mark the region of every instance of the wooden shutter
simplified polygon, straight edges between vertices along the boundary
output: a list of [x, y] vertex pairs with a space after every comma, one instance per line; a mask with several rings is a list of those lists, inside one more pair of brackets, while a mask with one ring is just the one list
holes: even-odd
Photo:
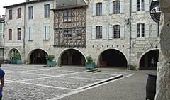
[[109, 39], [113, 39], [113, 26], [109, 26], [109, 31], [108, 35]]
[[103, 39], [107, 39], [108, 38], [107, 35], [107, 28], [108, 27], [104, 26], [102, 28], [102, 37]]
[[96, 39], [96, 26], [93, 26], [92, 29], [91, 39]]
[[137, 0], [132, 0], [132, 12], [136, 12], [137, 10]]
[[124, 9], [125, 3], [124, 5], [124, 0], [120, 0], [120, 13], [124, 13]]
[[109, 14], [113, 14], [113, 0], [110, 0], [109, 3]]

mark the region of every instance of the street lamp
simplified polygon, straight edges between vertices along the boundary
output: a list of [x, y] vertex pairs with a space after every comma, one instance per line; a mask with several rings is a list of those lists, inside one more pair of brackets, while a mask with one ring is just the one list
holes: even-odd
[[157, 36], [159, 36], [159, 24], [161, 12], [160, 9], [159, 0], [152, 0], [150, 7], [150, 15], [154, 22], [155, 21], [156, 22], [158, 27], [156, 28], [158, 28], [157, 31], [158, 29]]

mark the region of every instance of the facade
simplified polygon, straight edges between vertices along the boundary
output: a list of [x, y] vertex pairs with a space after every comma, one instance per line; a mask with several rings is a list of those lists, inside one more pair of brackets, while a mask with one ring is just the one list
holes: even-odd
[[[91, 56], [98, 66], [99, 67], [128, 67], [128, 65], [135, 66], [140, 69], [152, 69], [156, 68], [159, 56], [159, 35], [157, 24], [150, 17], [150, 12], [149, 7], [150, 3], [149, 0], [144, 2], [143, 0], [126, 0], [40, 0], [34, 1], [29, 1], [19, 4], [8, 6], [6, 6], [6, 17], [5, 21], [7, 22], [5, 29], [5, 59], [11, 59], [16, 52], [20, 54], [22, 61], [31, 64], [46, 64], [46, 55], [55, 55], [55, 58], [59, 65], [85, 65], [85, 56]], [[20, 14], [16, 12], [21, 12], [21, 18], [16, 17]], [[49, 8], [51, 9], [49, 13], [47, 12]]]
[[0, 61], [3, 60], [4, 56], [4, 37], [3, 39], [4, 31], [4, 24], [5, 24], [4, 20], [4, 16], [2, 16], [4, 15], [0, 16]]

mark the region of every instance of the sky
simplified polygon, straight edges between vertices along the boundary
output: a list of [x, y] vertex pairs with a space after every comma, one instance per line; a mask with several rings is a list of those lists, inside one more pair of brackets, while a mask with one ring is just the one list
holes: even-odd
[[3, 6], [6, 6], [19, 3], [27, 1], [25, 0], [0, 0], [0, 15], [4, 15], [5, 13], [5, 8], [4, 10]]

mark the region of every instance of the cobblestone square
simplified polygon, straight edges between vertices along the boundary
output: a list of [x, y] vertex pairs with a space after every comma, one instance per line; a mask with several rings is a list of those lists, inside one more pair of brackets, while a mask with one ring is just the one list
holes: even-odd
[[2, 65], [2, 69], [6, 71], [5, 80], [5, 85], [3, 93], [3, 99], [6, 100], [41, 100], [58, 99], [68, 95], [70, 95], [75, 92], [77, 92], [77, 93], [84, 88], [88, 88], [88, 86], [92, 86], [94, 84], [98, 84], [98, 83], [106, 81], [108, 79], [116, 77], [122, 75], [126, 75], [129, 73], [122, 72], [110, 71], [104, 70], [100, 72], [93, 73], [91, 72], [87, 72], [84, 67], [75, 67], [71, 66], [61, 67], [44, 67], [41, 65]]

